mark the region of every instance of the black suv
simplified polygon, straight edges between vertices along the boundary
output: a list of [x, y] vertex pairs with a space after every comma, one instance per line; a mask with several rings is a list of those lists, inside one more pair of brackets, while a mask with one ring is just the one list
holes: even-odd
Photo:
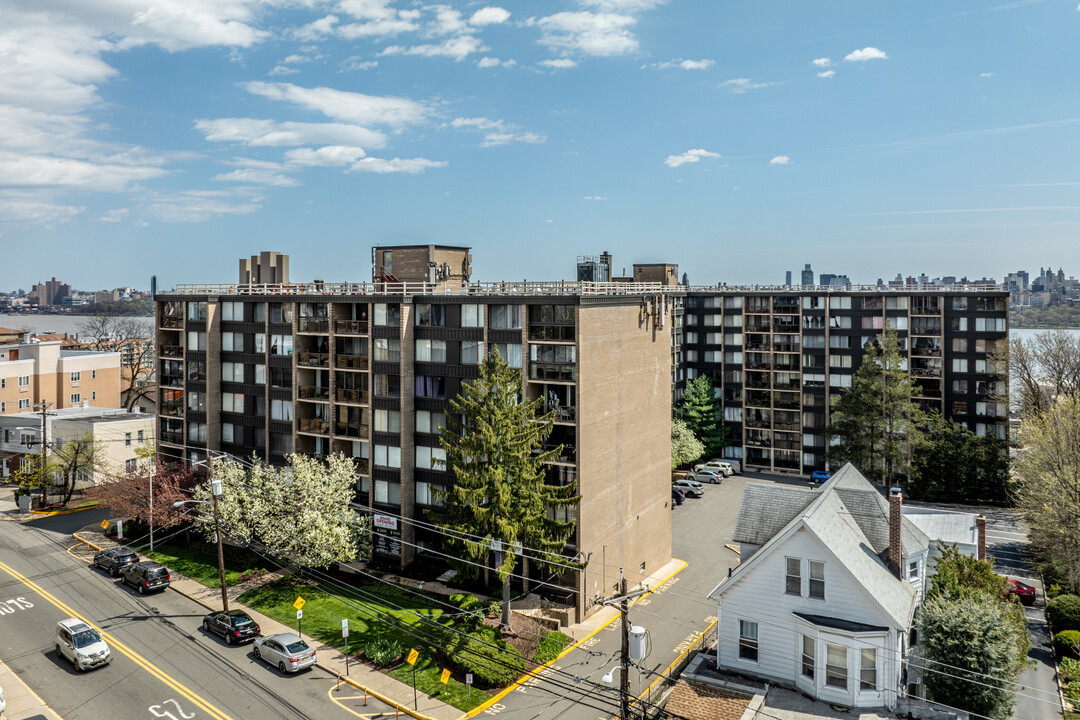
[[203, 627], [207, 632], [211, 632], [222, 636], [227, 644], [231, 644], [256, 639], [260, 634], [260, 627], [245, 611], [233, 609], [226, 612], [216, 612], [206, 615], [203, 621]]
[[98, 568], [109, 571], [110, 575], [114, 577], [118, 576], [120, 570], [139, 561], [137, 553], [128, 547], [120, 546], [96, 553], [93, 557], [93, 564]]
[[123, 568], [120, 572], [122, 582], [131, 585], [137, 589], [141, 595], [151, 590], [165, 590], [170, 584], [171, 579], [168, 569], [159, 563], [151, 561], [144, 561]]

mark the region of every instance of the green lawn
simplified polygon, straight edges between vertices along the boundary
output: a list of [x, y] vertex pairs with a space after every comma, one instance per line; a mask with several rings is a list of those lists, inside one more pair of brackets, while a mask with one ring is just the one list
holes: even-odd
[[[412, 647], [422, 648], [415, 675], [417, 691], [433, 696], [463, 711], [469, 711], [490, 697], [485, 692], [473, 689], [470, 700], [468, 687], [453, 676], [445, 686], [438, 680], [443, 668], [450, 665], [425, 644], [424, 639], [445, 647], [451, 634], [423, 622], [415, 615], [449, 624], [442, 608], [419, 597], [376, 582], [355, 591], [337, 586], [324, 589], [317, 585], [254, 588], [239, 597], [240, 602], [291, 627], [296, 628], [296, 612], [293, 605], [298, 595], [304, 597], [302, 631], [331, 647], [344, 649], [341, 633], [341, 619], [348, 618], [350, 631], [349, 644], [350, 655], [359, 652], [367, 642], [379, 638], [398, 642], [405, 653]], [[412, 686], [413, 669], [401, 658], [388, 675]], [[338, 598], [349, 595], [348, 602]]]
[[[151, 553], [147, 544], [132, 545], [142, 554], [164, 565], [171, 570], [194, 580], [209, 588], [219, 588], [221, 584], [216, 553], [202, 550], [168, 544], [155, 544], [155, 550]], [[250, 563], [245, 563], [226, 553], [225, 560], [226, 586], [234, 586], [240, 583], [240, 573], [250, 568]]]

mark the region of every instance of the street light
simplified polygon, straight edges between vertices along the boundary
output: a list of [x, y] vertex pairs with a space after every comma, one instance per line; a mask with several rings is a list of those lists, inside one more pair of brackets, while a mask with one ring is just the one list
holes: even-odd
[[223, 611], [228, 612], [229, 608], [226, 585], [223, 551], [221, 525], [218, 504], [218, 497], [221, 493], [221, 480], [211, 480], [212, 501], [198, 500], [183, 500], [172, 503], [174, 507], [180, 507], [186, 504], [212, 504], [215, 524], [217, 551], [220, 580]]

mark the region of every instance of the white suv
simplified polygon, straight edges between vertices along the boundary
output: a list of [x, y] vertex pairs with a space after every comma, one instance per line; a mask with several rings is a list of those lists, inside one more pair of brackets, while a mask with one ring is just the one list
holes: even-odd
[[704, 495], [704, 489], [699, 481], [687, 479], [682, 479], [672, 482], [673, 487], [681, 491], [687, 495], [692, 495], [696, 497], [700, 497]]
[[76, 670], [82, 671], [108, 664], [110, 660], [110, 650], [97, 630], [80, 620], [72, 618], [60, 621], [57, 625], [55, 636], [55, 645], [58, 656], [66, 659], [72, 663]]
[[705, 463], [696, 466], [695, 471], [704, 470], [711, 470], [725, 476], [731, 476], [734, 472], [734, 468], [729, 462], [717, 459], [712, 459]]

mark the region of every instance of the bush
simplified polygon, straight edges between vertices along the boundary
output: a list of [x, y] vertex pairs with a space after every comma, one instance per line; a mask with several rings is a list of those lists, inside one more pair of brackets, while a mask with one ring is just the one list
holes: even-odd
[[462, 672], [473, 673], [477, 680], [484, 685], [501, 687], [508, 685], [524, 673], [526, 664], [525, 659], [516, 649], [501, 640], [488, 639], [477, 633], [455, 641], [451, 649], [450, 657]]
[[1053, 632], [1057, 633], [1066, 630], [1080, 630], [1080, 596], [1064, 594], [1050, 600], [1047, 604], [1046, 616]]
[[374, 664], [382, 666], [388, 665], [401, 655], [402, 652], [400, 644], [396, 641], [390, 640], [383, 638], [377, 638], [366, 644], [364, 651], [365, 656]]
[[1055, 652], [1059, 658], [1080, 658], [1080, 631], [1074, 630], [1064, 630], [1055, 634], [1053, 638], [1053, 643]]
[[483, 604], [482, 610], [484, 614], [490, 617], [496, 617], [502, 614], [502, 603], [498, 600], [489, 600]]
[[553, 631], [545, 634], [533, 658], [534, 662], [542, 665], [554, 660], [570, 642], [571, 638], [560, 632]]
[[475, 595], [464, 593], [456, 593], [449, 596], [449, 602], [453, 605], [464, 611], [469, 612], [479, 609], [481, 602]]

